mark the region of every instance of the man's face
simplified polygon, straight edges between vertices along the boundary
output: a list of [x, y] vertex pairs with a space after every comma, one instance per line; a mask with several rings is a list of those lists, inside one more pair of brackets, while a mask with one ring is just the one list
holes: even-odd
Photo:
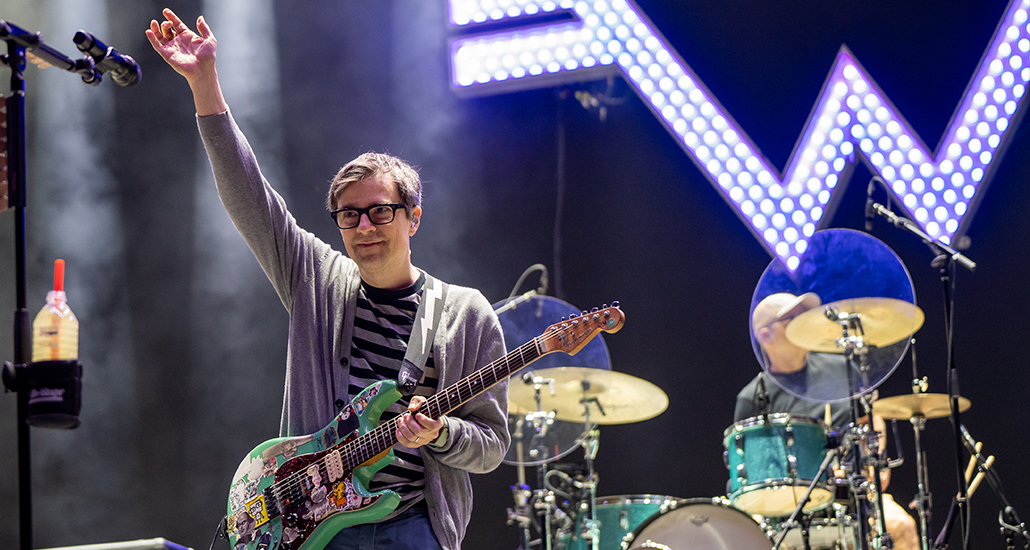
[[796, 347], [787, 339], [785, 334], [787, 325], [795, 318], [805, 311], [804, 307], [799, 306], [788, 312], [772, 323], [769, 327], [771, 336], [770, 340], [785, 346]]
[[807, 356], [807, 351], [796, 346], [788, 340], [785, 334], [787, 325], [795, 318], [807, 310], [800, 305], [758, 331], [758, 338], [762, 346], [769, 355], [776, 358], [769, 369], [775, 372], [789, 372], [783, 370], [791, 362], [775, 364], [779, 361], [786, 360], [791, 357], [800, 358]]
[[[365, 214], [361, 215], [358, 226], [353, 228], [340, 230], [348, 255], [355, 261], [365, 282], [375, 287], [392, 289], [401, 288], [413, 282], [410, 277], [411, 272], [409, 241], [417, 230], [417, 222], [413, 223], [404, 209], [400, 208], [396, 212], [394, 220], [388, 224], [374, 225]], [[348, 185], [338, 196], [336, 208], [366, 208], [378, 204], [401, 203], [399, 191], [389, 175], [378, 175]], [[421, 213], [421, 207], [415, 207], [412, 215], [416, 220]]]

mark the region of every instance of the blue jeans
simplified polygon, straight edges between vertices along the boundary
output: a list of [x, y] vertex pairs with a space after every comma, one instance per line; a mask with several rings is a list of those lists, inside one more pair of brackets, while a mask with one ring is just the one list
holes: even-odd
[[341, 530], [326, 546], [324, 550], [443, 550], [433, 531], [427, 509], [420, 503], [385, 522], [358, 525]]

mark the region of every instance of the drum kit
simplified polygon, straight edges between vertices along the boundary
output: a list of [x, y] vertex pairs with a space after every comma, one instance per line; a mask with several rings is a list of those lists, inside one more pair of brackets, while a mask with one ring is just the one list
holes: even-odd
[[[544, 364], [512, 378], [509, 387], [509, 427], [513, 441], [504, 462], [518, 467], [519, 482], [512, 487], [515, 506], [508, 509], [508, 523], [521, 529], [522, 550], [641, 550], [646, 548], [680, 550], [785, 548], [793, 550], [894, 548], [893, 534], [887, 529], [881, 471], [901, 464], [880, 455], [885, 448], [871, 418], [910, 421], [914, 428], [919, 492], [914, 502], [921, 527], [917, 542], [899, 540], [899, 547], [928, 549], [929, 497], [926, 480], [926, 462], [920, 436], [927, 420], [951, 415], [950, 395], [927, 393], [926, 378], [913, 377], [913, 394], [876, 399], [876, 389], [899, 365], [925, 318], [915, 301], [907, 270], [885, 244], [865, 234], [848, 230], [829, 230], [817, 233], [801, 266], [789, 274], [777, 260], [767, 269], [754, 293], [752, 311], [773, 294], [786, 294], [797, 299], [758, 327], [753, 314], [751, 333], [755, 353], [764, 371], [759, 375], [775, 382], [773, 390], [824, 408], [825, 419], [792, 411], [771, 410], [768, 394], [757, 397], [756, 414], [735, 423], [723, 432], [724, 458], [729, 474], [726, 497], [686, 499], [660, 495], [597, 496], [594, 463], [598, 450], [598, 425], [640, 422], [661, 414], [670, 403], [664, 391], [648, 381], [611, 370], [603, 340], [595, 338], [596, 349], [570, 357], [549, 356], [552, 361], [579, 361], [578, 365]], [[534, 315], [547, 317], [528, 329], [530, 335], [556, 317], [569, 315], [575, 308], [547, 296], [535, 296], [514, 308], [509, 301], [499, 316], [507, 338], [517, 342]], [[770, 343], [758, 337], [770, 323], [781, 323], [782, 336], [807, 358], [804, 374], [778, 372]], [[560, 465], [554, 462], [578, 448], [583, 450], [585, 466]], [[537, 490], [526, 484], [525, 467], [538, 466]], [[969, 399], [957, 399], [961, 411], [970, 409]], [[847, 414], [832, 418], [833, 407]], [[551, 317], [544, 314], [548, 308], [560, 312]]]

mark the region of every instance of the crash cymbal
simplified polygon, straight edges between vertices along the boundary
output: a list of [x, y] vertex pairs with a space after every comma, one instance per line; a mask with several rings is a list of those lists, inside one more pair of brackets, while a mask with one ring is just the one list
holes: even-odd
[[[873, 413], [889, 420], [908, 420], [915, 417], [921, 417], [929, 419], [946, 417], [950, 415], [950, 398], [947, 394], [922, 393], [893, 396], [879, 399], [873, 403]], [[966, 412], [971, 406], [971, 400], [959, 396], [959, 412]]]
[[849, 334], [853, 336], [861, 335], [866, 346], [885, 347], [903, 340], [916, 332], [921, 326], [924, 320], [924, 314], [918, 306], [909, 302], [892, 298], [870, 297], [866, 298], [852, 298], [828, 303], [801, 313], [787, 324], [785, 334], [789, 342], [805, 350], [829, 353], [843, 353], [843, 349], [837, 345], [836, 340], [842, 336], [842, 327], [838, 322], [828, 318], [827, 312], [833, 313], [858, 315], [863, 332], [859, 333], [849, 328]]
[[[555, 419], [573, 422], [584, 422], [584, 401], [589, 403], [590, 422], [607, 425], [637, 422], [652, 418], [663, 412], [668, 407], [668, 395], [657, 386], [647, 381], [627, 374], [606, 370], [581, 367], [559, 367], [533, 371], [536, 377], [553, 380], [554, 396], [546, 384], [540, 389], [541, 411], [553, 411]], [[515, 378], [508, 384], [509, 411], [530, 411], [537, 410], [534, 385]]]

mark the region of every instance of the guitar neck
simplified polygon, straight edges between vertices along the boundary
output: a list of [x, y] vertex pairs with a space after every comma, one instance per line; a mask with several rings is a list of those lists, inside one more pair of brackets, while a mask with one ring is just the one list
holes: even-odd
[[506, 379], [519, 370], [543, 355], [543, 346], [539, 344], [541, 337], [537, 337], [457, 382], [444, 390], [428, 398], [422, 410], [423, 414], [436, 419], [452, 411], [498, 383]]
[[[432, 418], [437, 419], [459, 407], [545, 354], [542, 342], [543, 335], [528, 342], [434, 395], [429, 397], [420, 412]], [[342, 450], [344, 464], [352, 468], [385, 451], [397, 443], [398, 416], [382, 423], [375, 428], [347, 446]]]

